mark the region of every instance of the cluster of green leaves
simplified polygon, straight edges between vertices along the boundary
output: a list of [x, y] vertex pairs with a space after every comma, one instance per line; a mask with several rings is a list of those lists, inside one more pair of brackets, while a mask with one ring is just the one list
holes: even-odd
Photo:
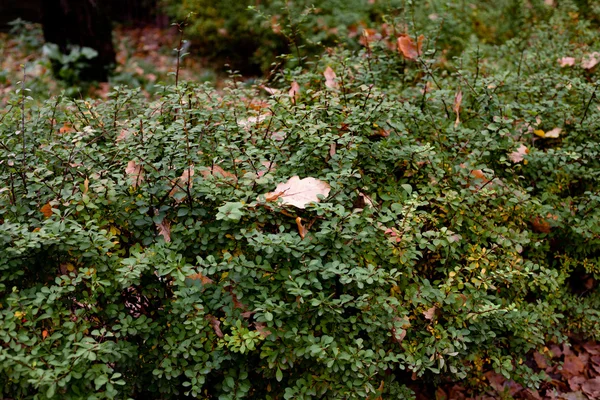
[[[598, 68], [584, 68], [578, 63], [593, 51], [593, 29], [561, 4], [528, 38], [514, 37], [501, 46], [471, 46], [453, 63], [435, 56], [436, 42], [428, 37], [415, 61], [375, 41], [356, 53], [341, 49], [303, 68], [283, 69], [269, 84], [268, 97], [262, 87], [243, 87], [235, 76], [223, 91], [191, 83], [164, 87], [160, 97], [148, 100], [139, 90], [116, 88], [105, 103], [56, 97], [37, 107], [22, 90], [14, 92], [0, 123], [0, 389], [14, 398], [174, 398], [183, 395], [199, 398], [411, 398], [406, 382], [412, 375], [427, 383], [466, 379], [475, 384], [489, 369], [535, 387], [545, 375], [524, 362], [528, 353], [573, 334], [600, 340], [600, 297], [597, 290], [600, 260], [600, 110], [596, 101]], [[273, 188], [293, 176], [316, 178], [332, 187], [327, 197], [302, 209], [284, 204]], [[574, 57], [577, 65], [561, 67], [559, 57]]]

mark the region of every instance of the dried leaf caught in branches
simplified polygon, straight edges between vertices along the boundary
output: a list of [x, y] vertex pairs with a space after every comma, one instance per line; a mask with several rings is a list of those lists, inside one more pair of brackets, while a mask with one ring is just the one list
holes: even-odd
[[291, 205], [303, 209], [311, 202], [319, 202], [318, 195], [328, 196], [330, 189], [330, 185], [315, 178], [310, 177], [301, 179], [297, 176], [294, 176], [284, 183], [280, 183], [276, 188], [275, 191], [267, 193], [266, 196], [267, 201], [274, 201], [277, 199], [281, 199], [283, 205]]
[[400, 36], [397, 40], [398, 50], [402, 53], [405, 58], [412, 60], [416, 60], [422, 53], [422, 44], [424, 39], [424, 35], [420, 35], [417, 40], [416, 45], [414, 41], [409, 35], [404, 34]]
[[134, 160], [128, 162], [125, 172], [129, 176], [129, 180], [132, 186], [136, 188], [143, 182], [144, 178], [143, 169], [142, 165], [138, 165]]
[[331, 67], [328, 66], [324, 72], [325, 82], [325, 86], [328, 88], [332, 89], [336, 89], [339, 87], [338, 83], [336, 79], [336, 74]]

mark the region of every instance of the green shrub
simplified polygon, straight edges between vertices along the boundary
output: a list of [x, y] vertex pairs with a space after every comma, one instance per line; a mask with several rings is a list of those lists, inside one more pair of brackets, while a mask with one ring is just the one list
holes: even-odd
[[[462, 379], [475, 386], [490, 369], [534, 387], [546, 376], [524, 362], [528, 352], [573, 334], [600, 340], [598, 280], [600, 246], [599, 175], [600, 110], [596, 101], [597, 68], [582, 68], [581, 60], [592, 55], [594, 35], [586, 22], [556, 11], [528, 38], [517, 37], [500, 46], [471, 47], [452, 65], [434, 57], [431, 41], [425, 40], [423, 54], [413, 62], [376, 41], [357, 53], [339, 50], [304, 68], [283, 69], [269, 89], [241, 85], [236, 76], [222, 92], [191, 83], [165, 87], [160, 98], [148, 100], [137, 90], [117, 88], [106, 103], [55, 97], [39, 107], [31, 105], [24, 92], [15, 92], [6, 111], [0, 116], [0, 389], [15, 398], [174, 398], [184, 394], [197, 398], [411, 398], [410, 375], [430, 384]], [[284, 204], [297, 193], [275, 188], [294, 176], [315, 178], [331, 187], [304, 209]], [[560, 67], [557, 56], [577, 59], [576, 65]]]

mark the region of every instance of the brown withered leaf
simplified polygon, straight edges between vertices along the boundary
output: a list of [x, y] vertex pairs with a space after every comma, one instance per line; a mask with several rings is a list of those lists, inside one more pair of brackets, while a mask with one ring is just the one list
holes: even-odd
[[300, 88], [300, 87], [298, 83], [299, 82], [293, 81], [291, 85], [291, 87], [288, 92], [288, 94], [291, 98], [293, 104], [296, 104], [296, 102], [299, 96]]
[[215, 164], [211, 167], [207, 168], [203, 168], [200, 172], [201, 175], [205, 178], [210, 177], [208, 176], [221, 177], [227, 179], [238, 182], [237, 181], [237, 177], [236, 175], [226, 171], [223, 168], [216, 164]]
[[579, 375], [584, 371], [585, 365], [581, 359], [577, 355], [573, 354], [570, 354], [565, 356], [564, 362], [562, 368], [560, 372], [564, 377], [569, 378]]
[[254, 325], [257, 332], [264, 338], [268, 337], [272, 333], [271, 331], [267, 329], [266, 324], [261, 322], [254, 322]]
[[207, 315], [205, 318], [210, 322], [213, 329], [218, 338], [223, 338], [224, 336], [220, 328], [221, 323], [216, 317], [211, 315]]
[[594, 52], [584, 55], [584, 56], [581, 63], [581, 67], [584, 69], [589, 70], [593, 68], [600, 63], [600, 52]]
[[533, 354], [534, 359], [538, 367], [538, 368], [546, 370], [545, 369], [549, 367], [548, 366], [546, 358], [544, 355], [536, 351]]
[[436, 310], [436, 306], [432, 306], [432, 307], [425, 311], [423, 314], [425, 318], [426, 319], [431, 321], [434, 318]]
[[332, 89], [336, 89], [339, 87], [338, 83], [336, 79], [336, 74], [331, 67], [328, 66], [325, 70], [323, 74], [325, 78], [325, 86], [328, 88]]
[[591, 379], [588, 380], [581, 385], [581, 390], [591, 399], [599, 399], [600, 397], [600, 376], [596, 376], [595, 378]]
[[40, 208], [40, 212], [41, 211], [45, 218], [50, 218], [52, 215], [52, 206], [50, 203], [46, 203], [45, 205]]
[[453, 107], [453, 111], [455, 112], [456, 116], [455, 123], [455, 127], [459, 125], [460, 121], [460, 108], [462, 101], [463, 95], [461, 90], [458, 90], [455, 96]]
[[422, 45], [424, 38], [423, 34], [419, 36], [416, 45], [412, 38], [408, 35], [404, 34], [398, 37], [397, 42], [398, 48], [405, 58], [412, 60], [416, 60], [420, 56], [422, 52]]
[[563, 57], [558, 60], [560, 67], [573, 66], [575, 65], [575, 58], [573, 57]]
[[[169, 196], [172, 197], [183, 188], [191, 188], [192, 186], [193, 180], [191, 179], [194, 175], [194, 165], [190, 165], [189, 167], [185, 169], [180, 177], [176, 181], [172, 182], [173, 187], [169, 193]], [[203, 174], [204, 171], [200, 172]]]
[[524, 156], [529, 153], [528, 149], [525, 145], [521, 144], [517, 150], [511, 153], [510, 152], [509, 159], [514, 163], [518, 163], [524, 160]]
[[547, 220], [544, 219], [539, 217], [535, 217], [530, 221], [534, 232], [541, 233], [550, 233], [551, 231], [551, 227]]
[[192, 280], [198, 280], [204, 285], [208, 285], [214, 283], [214, 281], [201, 273], [194, 273], [196, 274], [192, 274], [187, 277], [188, 278]]
[[128, 162], [125, 172], [129, 176], [129, 180], [132, 186], [136, 188], [143, 182], [144, 178], [143, 169], [142, 165], [138, 165], [134, 160]]
[[307, 227], [302, 224], [302, 219], [301, 217], [297, 217], [296, 220], [297, 227], [300, 235], [302, 239], [304, 239], [308, 231]]
[[163, 236], [164, 239], [166, 243], [170, 243], [171, 241], [171, 226], [169, 221], [165, 218], [159, 224], [155, 224], [159, 233], [157, 234]]
[[278, 184], [275, 190], [266, 194], [267, 201], [273, 201], [280, 198], [283, 205], [291, 205], [303, 209], [309, 204], [313, 202], [319, 202], [318, 195], [328, 196], [330, 189], [330, 185], [315, 178], [310, 177], [301, 179], [297, 176], [292, 176], [287, 182]]

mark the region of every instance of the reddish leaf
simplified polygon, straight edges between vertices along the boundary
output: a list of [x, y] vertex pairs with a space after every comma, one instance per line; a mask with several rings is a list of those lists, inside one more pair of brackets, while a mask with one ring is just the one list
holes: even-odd
[[517, 150], [511, 153], [510, 152], [509, 159], [514, 163], [518, 163], [522, 161], [523, 161], [525, 155], [529, 153], [528, 149], [525, 145], [521, 144]]
[[577, 355], [573, 354], [565, 355], [565, 358], [562, 369], [561, 373], [564, 377], [568, 378], [579, 375], [584, 371], [585, 365], [582, 361]]
[[571, 57], [563, 57], [558, 60], [559, 64], [561, 67], [570, 66], [574, 66], [575, 64], [575, 58]]
[[52, 215], [52, 205], [49, 203], [48, 203], [43, 206], [42, 206], [40, 210], [42, 213], [46, 218], [50, 218]]
[[187, 278], [194, 280], [200, 280], [203, 285], [205, 285], [212, 284], [214, 281], [201, 273], [198, 273], [190, 275]]
[[397, 40], [398, 48], [405, 58], [412, 60], [416, 60], [420, 56], [422, 52], [422, 43], [424, 39], [423, 35], [419, 36], [416, 44], [410, 36], [406, 35], [401, 35]]
[[423, 312], [424, 318], [431, 321], [434, 318], [436, 310], [436, 306], [434, 306]]
[[266, 194], [267, 201], [274, 201], [277, 199], [282, 199], [282, 204], [291, 205], [303, 209], [309, 204], [313, 202], [319, 202], [318, 195], [328, 196], [330, 189], [330, 185], [315, 178], [310, 177], [301, 179], [297, 176], [294, 176], [284, 183], [280, 183], [273, 192], [270, 192]]

